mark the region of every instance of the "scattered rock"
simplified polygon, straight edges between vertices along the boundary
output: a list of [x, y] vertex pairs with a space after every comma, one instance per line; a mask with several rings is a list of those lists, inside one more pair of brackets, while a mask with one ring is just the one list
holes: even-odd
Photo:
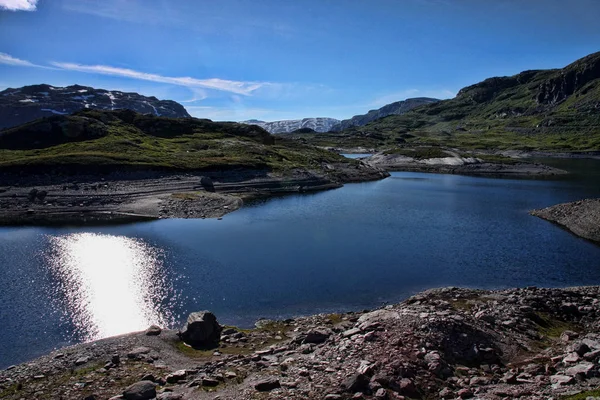
[[145, 332], [146, 335], [151, 336], [157, 336], [161, 334], [162, 330], [159, 326], [155, 325], [151, 325]]
[[281, 387], [281, 385], [279, 379], [273, 377], [271, 378], [263, 379], [258, 381], [254, 383], [254, 387], [257, 391], [264, 392], [273, 390]]

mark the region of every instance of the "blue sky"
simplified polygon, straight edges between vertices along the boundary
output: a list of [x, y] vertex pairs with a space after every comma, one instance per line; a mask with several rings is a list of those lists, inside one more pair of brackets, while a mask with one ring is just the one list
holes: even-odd
[[562, 67], [583, 56], [600, 50], [600, 1], [590, 0], [269, 0], [0, 0], [0, 89], [40, 83], [62, 86], [76, 83], [102, 88], [136, 92], [181, 102], [192, 115], [217, 120], [274, 120], [321, 116], [347, 118], [398, 100], [420, 96], [451, 98], [461, 88], [492, 76], [512, 75], [523, 70]]

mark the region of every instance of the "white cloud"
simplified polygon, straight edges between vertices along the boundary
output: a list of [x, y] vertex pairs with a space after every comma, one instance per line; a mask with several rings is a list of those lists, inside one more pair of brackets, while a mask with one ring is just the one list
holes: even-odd
[[57, 68], [74, 71], [124, 77], [129, 78], [148, 81], [172, 84], [192, 88], [201, 88], [229, 92], [238, 94], [248, 96], [258, 89], [271, 85], [271, 83], [265, 82], [250, 82], [226, 80], [217, 78], [203, 79], [198, 79], [190, 77], [171, 77], [137, 71], [130, 69], [101, 65], [85, 65], [73, 63], [52, 62], [51, 64]]
[[4, 64], [14, 66], [36, 67], [41, 67], [37, 65], [30, 62], [29, 61], [16, 58], [8, 54], [0, 52], [0, 64]]
[[0, 9], [8, 10], [13, 11], [35, 11], [37, 6], [38, 0], [0, 0]]

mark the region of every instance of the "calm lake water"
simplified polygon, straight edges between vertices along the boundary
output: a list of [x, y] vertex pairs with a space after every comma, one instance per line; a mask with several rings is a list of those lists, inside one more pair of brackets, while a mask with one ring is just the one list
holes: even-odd
[[167, 220], [118, 226], [86, 228], [0, 228], [0, 368], [30, 359], [56, 347], [146, 328], [153, 323], [177, 328], [190, 311], [208, 309], [216, 313], [221, 323], [249, 326], [260, 317], [272, 318], [375, 307], [387, 302], [396, 302], [422, 289], [449, 285], [490, 288], [600, 284], [600, 247], [578, 238], [552, 224], [527, 214], [532, 209], [589, 197], [600, 197], [600, 162], [585, 160], [557, 161], [579, 173], [566, 180], [517, 180], [414, 173], [396, 173], [382, 181], [347, 185], [340, 189], [312, 194], [288, 196], [252, 204], [219, 220]]

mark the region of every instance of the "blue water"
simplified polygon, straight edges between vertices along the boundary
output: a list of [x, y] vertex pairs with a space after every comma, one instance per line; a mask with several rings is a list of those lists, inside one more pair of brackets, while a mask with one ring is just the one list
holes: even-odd
[[370, 153], [355, 153], [351, 154], [340, 154], [347, 158], [355, 159], [367, 157], [368, 157], [374, 154]]
[[167, 220], [118, 226], [86, 228], [0, 228], [0, 324], [3, 334], [0, 338], [0, 367], [24, 361], [58, 346], [119, 333], [127, 320], [126, 330], [143, 329], [153, 321], [177, 327], [190, 311], [208, 309], [215, 312], [221, 323], [248, 326], [259, 318], [283, 318], [296, 315], [370, 308], [401, 300], [422, 289], [449, 285], [490, 288], [600, 284], [600, 247], [527, 213], [532, 209], [589, 197], [600, 197], [600, 187], [595, 179], [533, 180], [492, 179], [461, 176], [399, 172], [382, 181], [347, 185], [337, 190], [277, 198], [249, 205], [219, 220]]

